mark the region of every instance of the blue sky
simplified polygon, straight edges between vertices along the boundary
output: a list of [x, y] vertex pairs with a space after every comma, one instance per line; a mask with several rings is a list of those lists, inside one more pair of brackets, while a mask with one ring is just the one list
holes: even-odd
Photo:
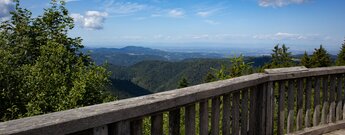
[[[130, 45], [157, 46], [190, 46], [197, 47], [202, 45], [210, 47], [215, 46], [244, 47], [271, 47], [279, 43], [284, 43], [292, 47], [304, 49], [318, 47], [321, 43], [327, 48], [338, 49], [344, 41], [345, 33], [345, 0], [68, 0], [67, 5], [72, 17], [74, 17], [76, 22], [76, 28], [70, 32], [70, 36], [79, 36], [83, 38], [85, 46], [94, 47], [116, 47]], [[33, 11], [34, 15], [38, 15], [48, 6], [49, 0], [22, 0], [23, 6]], [[3, 3], [10, 0], [0, 0], [0, 6], [7, 6]], [[4, 11], [0, 11], [0, 17], [3, 17]]]

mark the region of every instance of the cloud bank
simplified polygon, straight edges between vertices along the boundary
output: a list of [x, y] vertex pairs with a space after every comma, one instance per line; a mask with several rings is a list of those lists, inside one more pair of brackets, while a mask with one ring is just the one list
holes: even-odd
[[266, 7], [281, 7], [286, 6], [292, 4], [301, 4], [306, 2], [309, 0], [259, 0], [259, 6]]
[[13, 0], [0, 0], [0, 21], [2, 21], [8, 19], [10, 15], [10, 12], [14, 10], [15, 8], [15, 6], [13, 2], [11, 1]]
[[173, 9], [169, 11], [168, 14], [170, 17], [183, 17], [184, 15], [184, 11], [180, 9]]
[[76, 14], [71, 14], [71, 17], [73, 17], [75, 22], [81, 26], [83, 28], [89, 29], [92, 30], [98, 30], [103, 29], [103, 24], [105, 20], [108, 15], [109, 14], [105, 12], [95, 11], [88, 11], [84, 14], [86, 15]]

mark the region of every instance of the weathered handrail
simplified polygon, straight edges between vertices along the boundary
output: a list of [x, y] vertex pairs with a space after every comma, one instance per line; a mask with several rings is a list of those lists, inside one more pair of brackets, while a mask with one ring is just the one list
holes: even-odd
[[[331, 81], [329, 89], [334, 91], [329, 93], [331, 99], [324, 100], [325, 105], [320, 104], [320, 78], [331, 75], [331, 79], [337, 74], [338, 78], [338, 93], [343, 90], [342, 74], [345, 74], [345, 67], [332, 67], [307, 69], [302, 67], [295, 67], [291, 68], [266, 70], [266, 73], [258, 73], [226, 80], [203, 84], [175, 90], [101, 104], [26, 118], [4, 122], [0, 123], [0, 134], [72, 134], [70, 133], [83, 134], [142, 134], [142, 121], [144, 117], [151, 117], [151, 134], [162, 134], [163, 112], [169, 112], [169, 134], [179, 134], [180, 108], [185, 108], [185, 118], [186, 134], [191, 135], [195, 134], [195, 125], [198, 124], [200, 128], [200, 135], [209, 133], [208, 125], [211, 121], [211, 134], [217, 134], [222, 130], [223, 135], [230, 134], [281, 134], [290, 133], [312, 126], [308, 125], [311, 120], [310, 114], [314, 111], [313, 126], [318, 126], [320, 120], [318, 116], [323, 114], [331, 119], [330, 123], [341, 120], [340, 114], [343, 104], [339, 101], [336, 108], [334, 102], [343, 100], [341, 94], [335, 97], [335, 82]], [[314, 102], [312, 108], [310, 99], [312, 88], [315, 94], [313, 98]], [[329, 114], [320, 113], [321, 105], [325, 110], [329, 109]], [[197, 111], [199, 114], [200, 122], [196, 124], [195, 120]], [[284, 101], [288, 102], [288, 111], [286, 114], [285, 110]], [[288, 87], [287, 95], [288, 99], [285, 99], [285, 87]], [[210, 111], [208, 103], [212, 99], [212, 108]], [[219, 130], [219, 121], [221, 120], [223, 128]], [[211, 120], [208, 119], [208, 112], [211, 111]], [[297, 97], [297, 108], [293, 105]], [[223, 116], [220, 120], [220, 111], [222, 111]], [[338, 117], [333, 119], [334, 115], [328, 116], [333, 113]], [[326, 79], [322, 84], [329, 84]], [[330, 108], [326, 107], [329, 100]], [[274, 124], [278, 129], [274, 131]], [[288, 119], [285, 123], [285, 115]], [[278, 112], [274, 111], [277, 106]], [[294, 114], [295, 108], [298, 113]], [[294, 91], [298, 92], [296, 97]], [[315, 77], [315, 81], [310, 80]], [[280, 86], [277, 90], [275, 86]], [[303, 115], [306, 119], [302, 120]], [[286, 79], [289, 83], [286, 85]], [[309, 95], [304, 98], [303, 95]], [[198, 107], [194, 107], [197, 103]]]

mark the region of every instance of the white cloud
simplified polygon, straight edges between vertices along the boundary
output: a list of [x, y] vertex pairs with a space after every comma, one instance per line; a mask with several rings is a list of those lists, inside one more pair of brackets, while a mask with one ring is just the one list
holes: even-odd
[[223, 7], [220, 8], [219, 6], [218, 8], [214, 8], [206, 10], [205, 9], [200, 11], [196, 12], [196, 15], [200, 17], [208, 17], [214, 14], [223, 9]]
[[66, 3], [71, 2], [76, 2], [81, 0], [65, 0]]
[[170, 17], [183, 17], [184, 15], [184, 11], [180, 9], [173, 9], [169, 11], [168, 14]]
[[105, 19], [108, 15], [109, 14], [105, 12], [95, 11], [88, 11], [84, 14], [86, 15], [76, 14], [71, 14], [71, 17], [73, 17], [76, 23], [80, 25], [81, 27], [92, 30], [96, 30], [103, 29], [103, 24], [105, 20]]
[[305, 35], [299, 34], [287, 33], [283, 32], [279, 32], [275, 34], [256, 35], [254, 35], [253, 38], [256, 39], [261, 39], [266, 40], [264, 39], [279, 40], [304, 40], [306, 39], [315, 37], [315, 35]]
[[6, 20], [9, 19], [10, 13], [12, 11], [15, 9], [14, 4], [12, 1], [13, 0], [0, 0], [0, 21]]
[[105, 3], [105, 11], [109, 13], [122, 14], [129, 14], [141, 11], [147, 9], [148, 7], [147, 5], [131, 2], [116, 2], [113, 0], [112, 0]]
[[211, 20], [204, 20], [204, 22], [212, 25], [216, 25], [220, 23], [219, 22]]
[[201, 17], [206, 17], [210, 16], [213, 12], [209, 11], [200, 11], [195, 14]]
[[301, 4], [306, 2], [309, 0], [259, 0], [259, 6], [266, 7], [281, 7], [286, 6], [292, 4]]

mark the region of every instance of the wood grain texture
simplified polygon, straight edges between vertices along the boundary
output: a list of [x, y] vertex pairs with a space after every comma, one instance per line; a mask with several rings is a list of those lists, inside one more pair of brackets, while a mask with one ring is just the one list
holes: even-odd
[[336, 118], [336, 111], [335, 113], [336, 109], [335, 95], [336, 87], [336, 77], [335, 75], [331, 75], [330, 84], [330, 94], [329, 99], [330, 103], [329, 118], [329, 122], [335, 122]]
[[117, 122], [115, 128], [115, 134], [118, 135], [130, 135], [130, 122], [128, 121], [119, 121], [121, 122]]
[[337, 100], [336, 115], [336, 119], [337, 121], [342, 119], [342, 104], [343, 96], [342, 97], [343, 90], [342, 92], [343, 84], [343, 76], [342, 74], [338, 74], [337, 77]]
[[320, 79], [319, 77], [315, 77], [314, 86], [315, 86], [314, 89], [314, 106], [313, 121], [313, 126], [315, 126], [319, 125], [320, 117]]
[[191, 105], [187, 105], [185, 109], [185, 135], [194, 135], [196, 134], [195, 130], [196, 132], [195, 127], [195, 104], [189, 104]]
[[258, 134], [257, 131], [257, 125], [258, 127], [257, 123], [258, 119], [257, 115], [258, 111], [256, 105], [257, 107], [257, 102], [255, 102], [259, 99], [257, 98], [258, 94], [258, 91], [257, 86], [255, 86], [250, 88], [250, 109], [249, 118], [250, 116], [249, 123], [249, 135], [253, 135]]
[[303, 101], [304, 89], [303, 85], [304, 83], [304, 79], [302, 78], [303, 79], [298, 79], [297, 82], [297, 109], [296, 126], [296, 130], [301, 130], [303, 127]]
[[[231, 113], [230, 115], [231, 101], [230, 102], [231, 95], [229, 94], [227, 94], [223, 96], [223, 114], [222, 125], [223, 123], [222, 128], [222, 134], [225, 135], [230, 135], [230, 127], [231, 129], [230, 125]], [[233, 107], [232, 109], [234, 109]]]
[[220, 97], [214, 97], [212, 100], [212, 107], [211, 122], [211, 135], [219, 135], [219, 130], [220, 114]]
[[311, 96], [312, 82], [312, 78], [310, 77], [308, 77], [306, 81], [306, 93], [305, 91], [306, 95], [305, 94], [306, 98], [305, 105], [306, 110], [305, 108], [306, 112], [305, 117], [305, 127], [309, 127], [312, 125], [310, 124], [311, 118], [310, 119], [311, 111], [311, 98], [312, 94]]
[[320, 135], [331, 132], [336, 130], [343, 129], [345, 128], [345, 121], [343, 120], [341, 121], [339, 121], [335, 123], [331, 123], [318, 126], [310, 128], [308, 128], [292, 133], [287, 135]]
[[327, 124], [328, 122], [328, 118], [327, 120], [329, 109], [329, 104], [328, 99], [329, 101], [328, 97], [329, 87], [328, 83], [329, 81], [329, 76], [327, 75], [325, 76], [323, 76], [322, 81], [323, 81], [322, 86], [323, 100], [323, 104], [321, 116], [321, 124]]
[[131, 135], [142, 135], [143, 133], [142, 126], [143, 128], [143, 120], [141, 119], [137, 119], [130, 122], [130, 131]]
[[176, 135], [180, 133], [180, 110], [182, 109], [178, 108], [170, 111], [169, 112], [169, 135]]
[[248, 118], [248, 100], [249, 90], [248, 88], [242, 91], [241, 109], [242, 111], [241, 110], [241, 115], [240, 119], [241, 123], [241, 135], [247, 135], [248, 133], [248, 126], [249, 128], [248, 121], [249, 121]]
[[209, 115], [208, 108], [208, 101], [206, 98], [204, 101], [203, 99], [200, 103], [200, 112], [199, 110], [200, 116], [199, 115], [200, 123], [199, 127], [200, 133], [199, 131], [200, 135], [208, 135], [208, 129], [209, 119], [208, 121], [209, 116], [208, 113]]
[[235, 92], [234, 94], [233, 92], [232, 109], [232, 135], [239, 135], [240, 127], [239, 119], [240, 115], [239, 112], [240, 112], [239, 108], [240, 104], [240, 92]]
[[265, 69], [264, 72], [270, 74], [277, 74], [288, 73], [299, 72], [304, 71], [308, 71], [308, 68], [307, 68], [303, 66], [297, 66], [299, 67], [295, 67], [281, 68], [269, 69]]
[[267, 104], [266, 100], [267, 90], [266, 88], [267, 84], [265, 83], [260, 85], [259, 86], [259, 94], [258, 98], [259, 98], [257, 106], [259, 111], [258, 116], [259, 114], [258, 119], [259, 117], [258, 124], [259, 126], [258, 133], [264, 135], [262, 134], [266, 134], [266, 127], [265, 129], [266, 123], [266, 110]]
[[108, 129], [107, 125], [102, 126], [93, 128], [93, 135], [108, 135]]
[[266, 135], [272, 135], [273, 133], [273, 122], [274, 106], [274, 93], [273, 82], [268, 82], [267, 85], [266, 90], [267, 88], [266, 93], [266, 117], [265, 119], [266, 123], [265, 127]]
[[160, 114], [156, 114], [152, 116], [151, 117], [151, 135], [162, 135], [163, 133], [163, 115], [161, 112]]
[[289, 80], [288, 83], [288, 110], [287, 127], [287, 133], [292, 133], [294, 130], [294, 124], [295, 126], [294, 121], [294, 96], [295, 98], [294, 91], [295, 91], [294, 88], [294, 80]]
[[284, 134], [284, 130], [285, 118], [285, 86], [286, 82], [284, 81], [280, 81], [279, 84], [279, 93], [278, 110], [278, 128], [277, 133], [281, 135]]

